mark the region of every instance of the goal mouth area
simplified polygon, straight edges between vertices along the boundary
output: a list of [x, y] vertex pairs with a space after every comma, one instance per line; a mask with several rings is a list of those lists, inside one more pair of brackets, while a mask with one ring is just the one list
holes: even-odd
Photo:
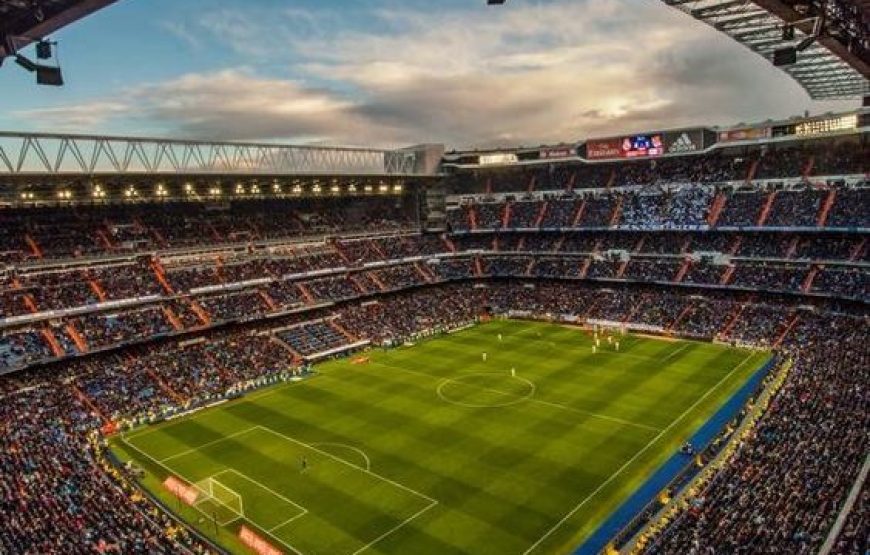
[[199, 494], [193, 506], [216, 524], [220, 526], [225, 526], [237, 520], [245, 518], [243, 497], [235, 490], [214, 478], [220, 474], [215, 474], [193, 484]]

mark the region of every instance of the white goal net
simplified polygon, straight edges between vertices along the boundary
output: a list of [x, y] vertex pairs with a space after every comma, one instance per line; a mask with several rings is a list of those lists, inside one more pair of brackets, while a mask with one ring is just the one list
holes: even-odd
[[195, 484], [201, 494], [194, 505], [207, 516], [215, 520], [218, 524], [223, 525], [245, 516], [242, 496], [237, 492], [214, 478], [209, 477]]

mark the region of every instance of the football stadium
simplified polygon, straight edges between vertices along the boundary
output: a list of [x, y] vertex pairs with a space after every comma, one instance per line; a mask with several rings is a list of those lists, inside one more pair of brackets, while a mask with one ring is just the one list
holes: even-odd
[[870, 4], [859, 0], [497, 0], [390, 3], [278, 1], [0, 0], [0, 376], [0, 554], [107, 554], [866, 555], [870, 549]]

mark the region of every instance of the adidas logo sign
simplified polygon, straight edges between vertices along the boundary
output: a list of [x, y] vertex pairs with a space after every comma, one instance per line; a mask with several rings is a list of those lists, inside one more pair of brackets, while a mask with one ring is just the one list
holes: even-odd
[[673, 153], [677, 153], [692, 152], [697, 150], [697, 146], [693, 143], [688, 134], [684, 132], [670, 145], [669, 152]]

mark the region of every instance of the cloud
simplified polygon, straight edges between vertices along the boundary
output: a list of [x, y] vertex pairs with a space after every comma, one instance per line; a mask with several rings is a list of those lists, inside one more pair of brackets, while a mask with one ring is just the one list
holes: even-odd
[[[653, 0], [563, 0], [531, 5], [518, 3], [499, 9], [456, 8], [437, 11], [411, 6], [369, 9], [367, 27], [330, 9], [261, 11], [215, 10], [175, 29], [182, 36], [190, 24], [202, 35], [254, 60], [251, 67], [188, 74], [162, 83], [140, 85], [102, 99], [80, 105], [31, 111], [25, 115], [46, 126], [153, 126], [171, 135], [220, 139], [305, 141], [392, 146], [421, 142], [443, 142], [456, 147], [552, 143], [625, 132], [783, 117], [809, 109], [839, 109], [849, 105], [812, 103], [793, 81], [766, 61], [709, 28]], [[284, 59], [285, 75], [276, 75], [272, 65], [257, 66], [256, 59]]]

